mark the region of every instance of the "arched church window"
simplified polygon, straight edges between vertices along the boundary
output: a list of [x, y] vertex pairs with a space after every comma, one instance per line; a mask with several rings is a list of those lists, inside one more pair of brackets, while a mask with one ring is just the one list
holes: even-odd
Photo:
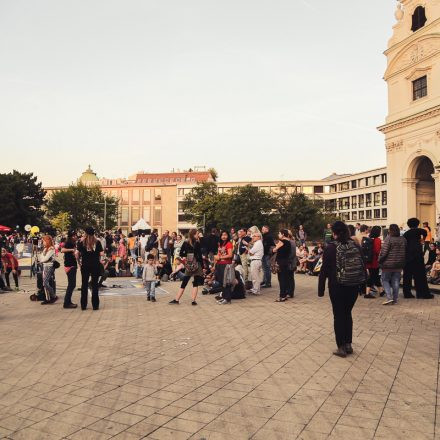
[[425, 8], [421, 6], [418, 6], [415, 10], [413, 15], [412, 18], [412, 26], [411, 30], [414, 32], [423, 27], [425, 24], [427, 20], [425, 12]]

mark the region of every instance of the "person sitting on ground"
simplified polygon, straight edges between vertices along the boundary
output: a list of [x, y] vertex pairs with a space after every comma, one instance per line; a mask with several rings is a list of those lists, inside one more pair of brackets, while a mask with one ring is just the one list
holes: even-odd
[[437, 247], [435, 243], [431, 243], [430, 242], [429, 247], [428, 259], [425, 265], [427, 272], [429, 271], [436, 260], [437, 254]]
[[299, 259], [299, 265], [297, 273], [302, 273], [302, 274], [306, 273], [307, 269], [307, 263], [309, 255], [308, 251], [304, 249], [302, 253], [303, 257]]
[[170, 278], [171, 281], [183, 281], [185, 270], [185, 268], [181, 258], [180, 257], [176, 257], [174, 261], [175, 265], [175, 270], [171, 273]]
[[315, 267], [320, 257], [315, 249], [313, 249], [310, 255], [307, 257], [306, 262], [306, 273], [310, 275], [312, 275]]
[[429, 274], [428, 278], [428, 282], [432, 284], [440, 284], [440, 255], [437, 255], [436, 259], [431, 268]]

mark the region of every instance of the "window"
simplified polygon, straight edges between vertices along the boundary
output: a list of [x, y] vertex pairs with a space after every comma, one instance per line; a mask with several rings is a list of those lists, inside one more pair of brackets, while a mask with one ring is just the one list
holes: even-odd
[[367, 186], [367, 187], [371, 185], [371, 179], [370, 177], [366, 177], [365, 180], [365, 186]]
[[178, 188], [178, 196], [184, 196], [184, 189], [182, 188]]
[[149, 223], [151, 219], [150, 214], [150, 207], [144, 207], [143, 210], [143, 219], [147, 222]]
[[411, 29], [413, 32], [417, 32], [416, 31], [424, 26], [427, 20], [425, 10], [425, 8], [421, 6], [418, 6], [414, 11], [412, 18], [412, 25]]
[[374, 209], [374, 217], [375, 219], [380, 218], [381, 212], [381, 210], [379, 209]]
[[314, 190], [313, 186], [303, 186], [302, 189], [303, 194], [309, 194], [309, 195], [313, 194], [313, 188]]
[[359, 208], [364, 208], [364, 202], [365, 196], [363, 195], [359, 195]]
[[146, 203], [150, 203], [151, 198], [151, 194], [150, 189], [144, 189], [143, 192], [143, 202]]
[[316, 194], [320, 194], [324, 193], [324, 187], [322, 186], [315, 186], [314, 189], [314, 193]]
[[366, 210], [366, 219], [371, 219], [372, 217], [372, 211], [370, 210]]
[[366, 194], [366, 207], [371, 207], [372, 199], [372, 194], [370, 193], [371, 194]]
[[387, 191], [382, 191], [382, 205], [387, 205]]
[[365, 180], [363, 177], [362, 179], [358, 179], [358, 185], [359, 189], [360, 187], [364, 187], [365, 185]]
[[184, 203], [183, 201], [179, 201], [178, 204], [178, 210], [179, 212], [183, 212], [184, 210]]
[[356, 189], [357, 187], [357, 180], [353, 180], [352, 182], [351, 180], [351, 187], [352, 189]]
[[351, 199], [351, 205], [353, 209], [356, 209], [357, 207], [357, 196], [352, 196]]
[[375, 192], [374, 195], [374, 206], [379, 206], [381, 203], [381, 193], [379, 192]]
[[[122, 190], [121, 195], [122, 199], [122, 203], [123, 203], [127, 204], [129, 201], [129, 195], [128, 190]], [[128, 222], [128, 219], [127, 220]]]
[[331, 185], [330, 188], [330, 193], [332, 193], [336, 192], [337, 188], [336, 189], [336, 185]]
[[160, 201], [162, 197], [162, 193], [161, 188], [157, 188], [154, 190], [155, 196], [154, 195], [155, 201]]
[[349, 221], [350, 219], [350, 213], [348, 212], [344, 213], [342, 213], [341, 216], [342, 221]]
[[132, 202], [136, 204], [140, 203], [139, 202], [140, 193], [138, 189], [136, 189], [132, 191]]
[[360, 220], [364, 220], [365, 216], [364, 215], [364, 211], [359, 211], [358, 215], [358, 219]]
[[387, 217], [387, 208], [383, 208], [385, 209], [382, 209], [382, 218], [386, 219]]
[[387, 174], [383, 174], [381, 175], [382, 179], [382, 183], [387, 183]]
[[412, 82], [413, 86], [413, 101], [415, 101], [424, 97], [427, 96], [427, 77], [426, 75], [422, 77], [417, 79]]
[[129, 211], [128, 207], [123, 207], [121, 210], [121, 224], [128, 224], [129, 216]]
[[160, 206], [156, 206], [155, 208], [154, 206], [154, 218], [153, 216], [154, 225], [160, 224], [161, 222], [161, 211], [162, 211]]
[[186, 223], [190, 221], [191, 219], [189, 215], [187, 214], [179, 214], [178, 217], [178, 221], [181, 222], [186, 222]]
[[132, 211], [131, 213], [132, 217], [131, 219], [131, 223], [134, 224], [140, 219], [140, 214], [139, 207], [132, 207]]
[[355, 210], [353, 213], [352, 211], [351, 217], [353, 221], [357, 221], [358, 219], [358, 214]]
[[349, 182], [344, 182], [340, 184], [340, 189], [341, 191], [348, 190], [349, 188]]

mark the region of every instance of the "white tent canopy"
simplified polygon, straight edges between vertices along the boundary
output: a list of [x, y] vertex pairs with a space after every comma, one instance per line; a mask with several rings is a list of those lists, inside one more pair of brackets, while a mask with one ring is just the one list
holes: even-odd
[[141, 230], [150, 230], [152, 229], [150, 225], [142, 218], [136, 223], [136, 224], [132, 226], [132, 230], [134, 231]]

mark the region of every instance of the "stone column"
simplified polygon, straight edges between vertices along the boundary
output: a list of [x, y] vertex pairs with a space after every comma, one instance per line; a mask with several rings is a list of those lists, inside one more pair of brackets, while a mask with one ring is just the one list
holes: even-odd
[[400, 203], [402, 204], [401, 209], [401, 223], [406, 224], [407, 219], [413, 217], [417, 217], [417, 199], [416, 194], [417, 184], [419, 180], [414, 178], [403, 178], [402, 181], [403, 186], [402, 190], [402, 197]]

